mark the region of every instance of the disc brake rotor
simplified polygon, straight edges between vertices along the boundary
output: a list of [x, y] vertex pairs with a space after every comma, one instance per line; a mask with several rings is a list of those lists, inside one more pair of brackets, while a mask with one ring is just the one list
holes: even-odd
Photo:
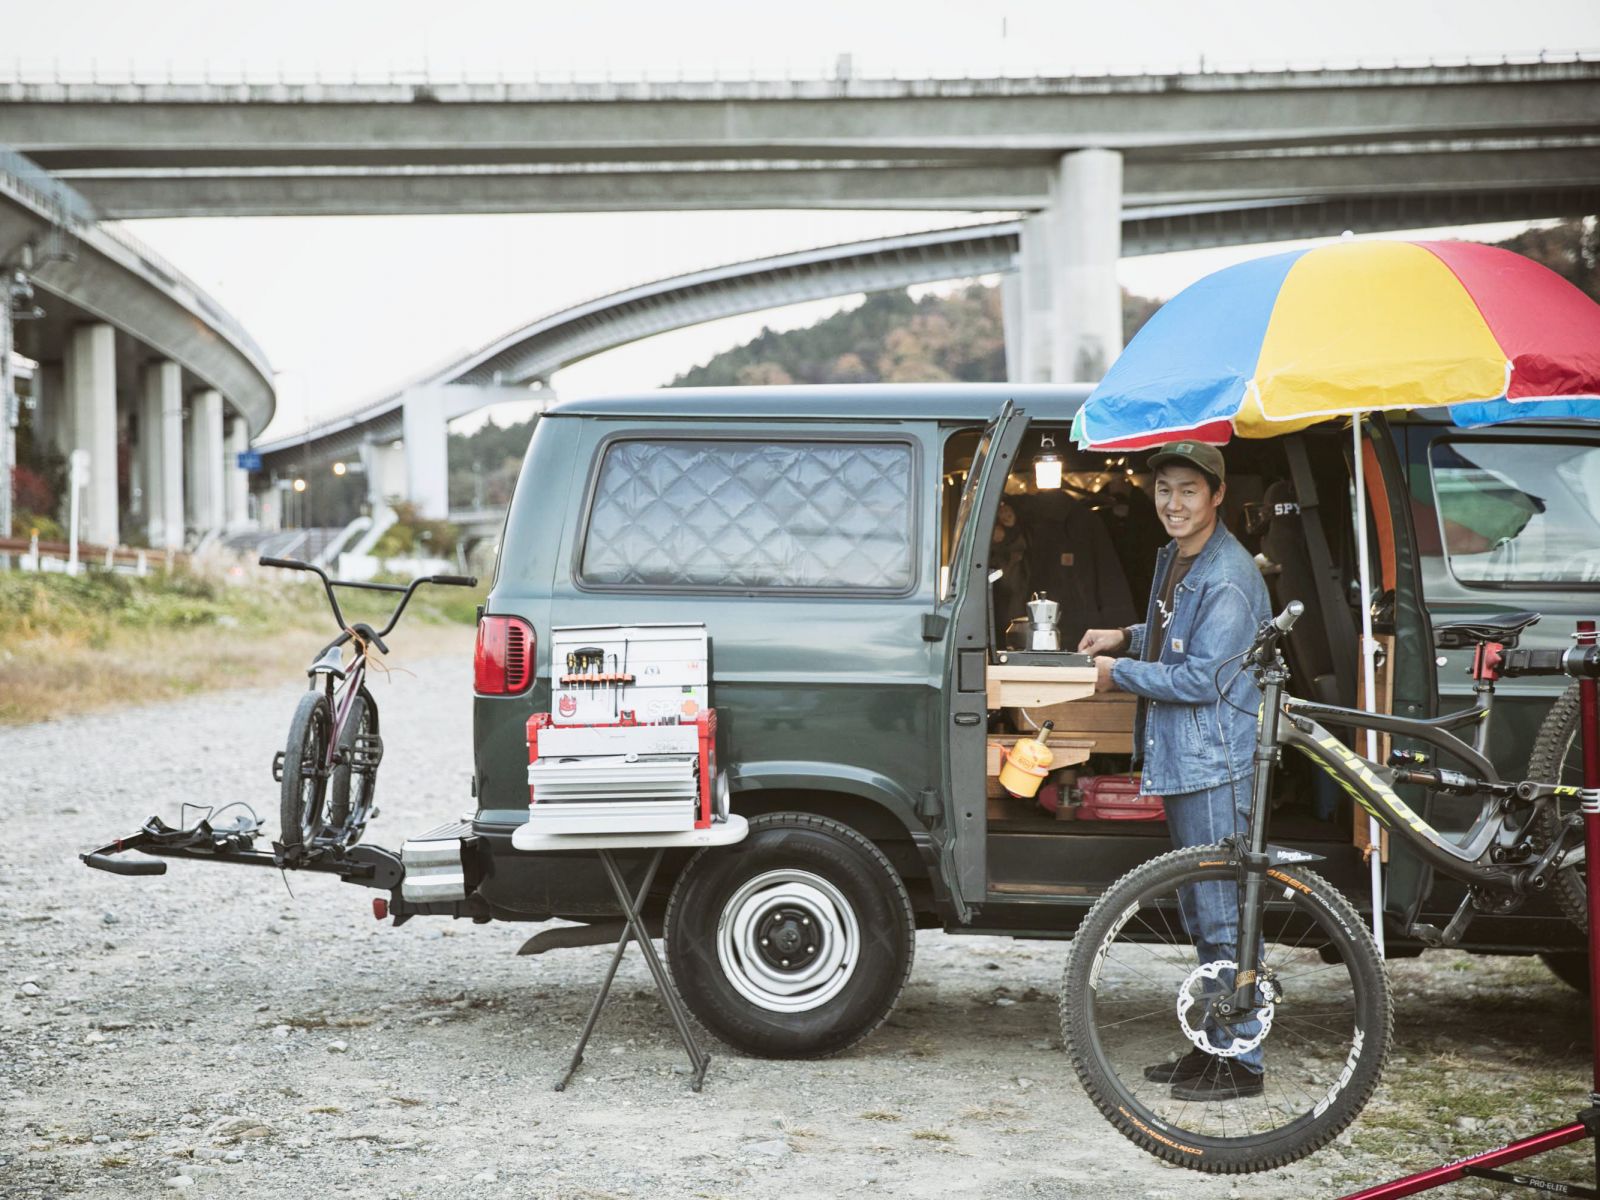
[[1219, 960], [1196, 967], [1185, 979], [1178, 992], [1176, 1011], [1182, 1031], [1196, 1047], [1210, 1055], [1226, 1058], [1236, 1057], [1253, 1050], [1262, 1044], [1271, 1028], [1275, 1008], [1272, 989], [1260, 989], [1266, 992], [1268, 1002], [1257, 1008], [1249, 1019], [1259, 1023], [1260, 1029], [1250, 1037], [1237, 1034], [1224, 1046], [1215, 1045], [1203, 1024], [1198, 1027], [1191, 1024], [1189, 1014], [1198, 1007], [1201, 1015], [1207, 1008], [1199, 999], [1208, 991], [1204, 983], [1218, 984], [1209, 991], [1219, 991], [1225, 986], [1220, 983], [1222, 972], [1236, 972], [1237, 964], [1230, 960]]

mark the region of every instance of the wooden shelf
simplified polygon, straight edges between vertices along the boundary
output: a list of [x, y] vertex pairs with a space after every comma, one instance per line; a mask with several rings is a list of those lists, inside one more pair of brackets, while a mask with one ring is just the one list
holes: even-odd
[[1092, 667], [1067, 667], [992, 665], [987, 668], [987, 703], [989, 708], [1021, 707], [1036, 708], [1082, 699], [1093, 695], [1097, 671]]

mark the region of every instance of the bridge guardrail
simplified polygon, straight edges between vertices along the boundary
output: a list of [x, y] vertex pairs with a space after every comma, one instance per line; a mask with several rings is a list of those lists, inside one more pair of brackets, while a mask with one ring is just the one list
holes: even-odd
[[1407, 69], [1430, 70], [1600, 63], [1600, 48], [1573, 51], [1534, 49], [1479, 55], [1360, 56], [1328, 59], [1220, 60], [1197, 56], [1163, 63], [1101, 63], [1063, 70], [1060, 62], [999, 64], [994, 75], [982, 76], [913, 72], [860, 60], [857, 56], [836, 56], [801, 65], [786, 64], [781, 77], [754, 65], [732, 70], [724, 63], [686, 63], [620, 74], [608, 65], [584, 65], [556, 72], [424, 63], [389, 65], [379, 70], [354, 64], [341, 71], [281, 64], [260, 69], [238, 64], [167, 64], [159, 69], [91, 61], [85, 66], [19, 56], [0, 66], [0, 87], [213, 88], [237, 88], [444, 87], [523, 88], [573, 86], [695, 85], [932, 82], [971, 83], [1036, 78], [1092, 79], [1125, 76], [1180, 76], [1338, 72]]

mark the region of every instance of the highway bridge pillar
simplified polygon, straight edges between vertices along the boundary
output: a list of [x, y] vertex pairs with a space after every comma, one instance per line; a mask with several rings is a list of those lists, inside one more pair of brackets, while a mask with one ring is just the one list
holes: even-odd
[[150, 545], [157, 548], [181, 548], [184, 539], [182, 415], [181, 367], [172, 361], [158, 361], [145, 365], [139, 423], [140, 457], [144, 480], [144, 511]]
[[208, 389], [196, 393], [191, 397], [189, 440], [190, 460], [190, 522], [202, 535], [225, 524], [224, 506], [222, 400], [218, 392]]
[[[1054, 278], [1050, 249], [1052, 242], [1052, 213], [1039, 213], [1022, 220], [1019, 242], [1017, 299], [1016, 308], [1018, 374], [1012, 377], [1014, 382], [1031, 383], [1048, 382], [1052, 380], [1053, 347], [1059, 336], [1053, 306]], [[1012, 320], [1009, 311], [1005, 316], [1008, 347], [1013, 340], [1010, 330]]]
[[70, 334], [64, 366], [64, 383], [69, 449], [86, 449], [91, 459], [82, 502], [82, 539], [96, 545], [116, 545], [119, 539], [118, 522], [117, 419], [115, 359], [115, 330], [108, 324], [92, 324], [75, 327]]
[[224, 472], [226, 477], [226, 524], [231, 531], [249, 525], [249, 471], [238, 466], [238, 456], [249, 451], [248, 425], [244, 418], [236, 416], [229, 420]]
[[1055, 338], [1050, 378], [1056, 382], [1099, 381], [1122, 348], [1121, 295], [1116, 273], [1121, 247], [1123, 157], [1117, 151], [1095, 148], [1071, 152], [1060, 160], [1053, 184], [1053, 217], [1049, 246]]
[[1022, 283], [1019, 271], [1014, 270], [1001, 276], [1000, 287], [1006, 375], [1007, 382], [1020, 382], [1022, 378], [1021, 369], [1023, 312], [1022, 307]]
[[362, 446], [362, 459], [368, 483], [368, 500], [374, 519], [387, 507], [391, 498], [403, 499], [407, 497], [406, 465], [404, 446], [398, 442], [364, 442]]
[[64, 363], [60, 361], [41, 361], [35, 375], [33, 383], [34, 410], [32, 416], [35, 444], [42, 448], [47, 447], [65, 455], [70, 448], [66, 437], [70, 419], [65, 406]]
[[447, 520], [449, 511], [447, 454], [448, 434], [444, 390], [439, 388], [414, 388], [404, 395], [402, 425], [408, 498], [416, 507], [418, 516], [427, 519]]

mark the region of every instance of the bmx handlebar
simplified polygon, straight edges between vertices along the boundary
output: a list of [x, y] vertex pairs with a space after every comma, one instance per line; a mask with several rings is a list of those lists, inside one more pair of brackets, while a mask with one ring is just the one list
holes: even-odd
[[[355, 629], [385, 649], [380, 638], [392, 630], [417, 588], [424, 584], [473, 587], [478, 583], [476, 577], [457, 575], [436, 575], [415, 578], [407, 584], [391, 584], [331, 579], [322, 568], [307, 562], [262, 555], [258, 561], [261, 566], [303, 571], [315, 574], [322, 583], [333, 613], [343, 632], [333, 645], [338, 645], [349, 639], [351, 628]], [[334, 587], [401, 593], [401, 599], [382, 628], [375, 631], [364, 622], [352, 627], [342, 613]]]

